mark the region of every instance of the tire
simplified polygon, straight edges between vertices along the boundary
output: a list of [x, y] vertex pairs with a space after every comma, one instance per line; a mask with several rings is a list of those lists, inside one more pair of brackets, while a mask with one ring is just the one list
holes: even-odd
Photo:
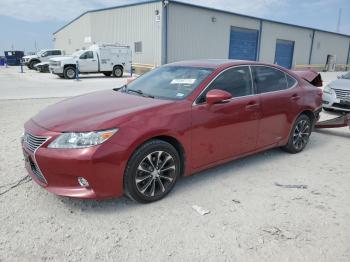
[[64, 71], [64, 77], [67, 79], [75, 79], [76, 77], [76, 68], [71, 66], [69, 66], [65, 68]]
[[110, 77], [112, 73], [113, 72], [105, 72], [103, 73], [106, 77]]
[[112, 72], [114, 77], [121, 78], [123, 75], [123, 68], [120, 66], [116, 66], [113, 68], [113, 72]]
[[181, 166], [181, 162], [179, 154], [175, 148], [170, 144], [161, 140], [152, 140], [145, 143], [136, 150], [128, 162], [124, 177], [124, 189], [127, 196], [132, 199], [140, 203], [150, 203], [162, 199], [173, 189], [180, 174]]
[[28, 65], [28, 68], [33, 70], [35, 65], [39, 63], [39, 61], [35, 60], [31, 61], [30, 62]]
[[310, 119], [307, 115], [302, 114], [298, 117], [293, 126], [288, 142], [288, 144], [281, 148], [285, 151], [294, 154], [298, 153], [304, 150], [309, 141], [309, 138], [312, 132], [312, 123]]

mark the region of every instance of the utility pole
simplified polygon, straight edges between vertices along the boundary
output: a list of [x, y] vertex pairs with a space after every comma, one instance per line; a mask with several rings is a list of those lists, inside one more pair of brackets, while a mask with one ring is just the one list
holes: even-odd
[[339, 33], [340, 31], [341, 20], [342, 12], [342, 8], [339, 8], [338, 18], [337, 29], [336, 31]]
[[34, 44], [35, 48], [35, 52], [37, 52], [37, 41], [35, 40]]

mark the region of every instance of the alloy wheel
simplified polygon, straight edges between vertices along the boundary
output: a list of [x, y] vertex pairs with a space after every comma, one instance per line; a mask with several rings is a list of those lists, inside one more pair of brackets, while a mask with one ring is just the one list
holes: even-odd
[[156, 151], [147, 155], [140, 163], [136, 171], [135, 181], [137, 189], [139, 193], [147, 197], [155, 197], [160, 196], [167, 193], [176, 179], [176, 167], [174, 158], [168, 153], [164, 151]]
[[310, 125], [307, 120], [301, 119], [297, 124], [294, 130], [293, 139], [293, 143], [294, 147], [298, 150], [300, 150], [305, 147], [308, 142], [310, 134], [311, 129]]

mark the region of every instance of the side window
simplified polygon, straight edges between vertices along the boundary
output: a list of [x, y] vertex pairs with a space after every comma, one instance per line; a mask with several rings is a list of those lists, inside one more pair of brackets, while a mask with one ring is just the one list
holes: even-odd
[[93, 59], [93, 52], [92, 51], [88, 51], [84, 53], [80, 56], [80, 59]]
[[250, 95], [252, 94], [252, 83], [251, 78], [250, 71], [248, 66], [243, 66], [239, 67], [235, 67], [227, 70], [220, 74], [207, 88], [199, 98], [197, 103], [201, 103], [205, 102], [206, 95], [210, 90], [217, 89], [223, 90], [231, 93], [233, 97], [240, 97]]
[[252, 69], [254, 81], [256, 85], [257, 91], [258, 94], [284, 90], [288, 88], [288, 87], [285, 73], [279, 70], [270, 67], [260, 66], [253, 66]]
[[294, 78], [287, 74], [286, 75], [288, 87], [289, 88], [293, 87], [297, 82]]
[[59, 50], [53, 50], [52, 53], [52, 55], [61, 55], [61, 51]]

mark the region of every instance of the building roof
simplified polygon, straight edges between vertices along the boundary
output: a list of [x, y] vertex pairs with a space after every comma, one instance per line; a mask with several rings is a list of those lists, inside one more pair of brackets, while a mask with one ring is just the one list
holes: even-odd
[[[348, 34], [339, 33], [322, 29], [304, 26], [298, 25], [267, 19], [252, 16], [241, 14], [226, 10], [209, 7], [204, 6], [195, 4], [188, 3], [176, 0], [168, 0], [169, 3], [174, 3], [183, 5], [191, 7], [194, 7], [206, 10], [219, 12], [238, 16], [243, 17], [254, 19], [259, 19], [257, 20], [268, 22], [284, 25], [296, 27], [304, 29], [313, 30], [321, 32], [329, 33], [338, 35], [343, 36], [350, 37], [350, 35]], [[60, 28], [56, 31], [53, 34], [57, 33], [87, 13], [91, 13], [114, 9], [123, 8], [140, 5], [158, 2], [162, 2], [164, 0], [146, 0], [139, 2], [130, 4], [114, 6], [113, 7], [91, 10], [87, 11]]]

